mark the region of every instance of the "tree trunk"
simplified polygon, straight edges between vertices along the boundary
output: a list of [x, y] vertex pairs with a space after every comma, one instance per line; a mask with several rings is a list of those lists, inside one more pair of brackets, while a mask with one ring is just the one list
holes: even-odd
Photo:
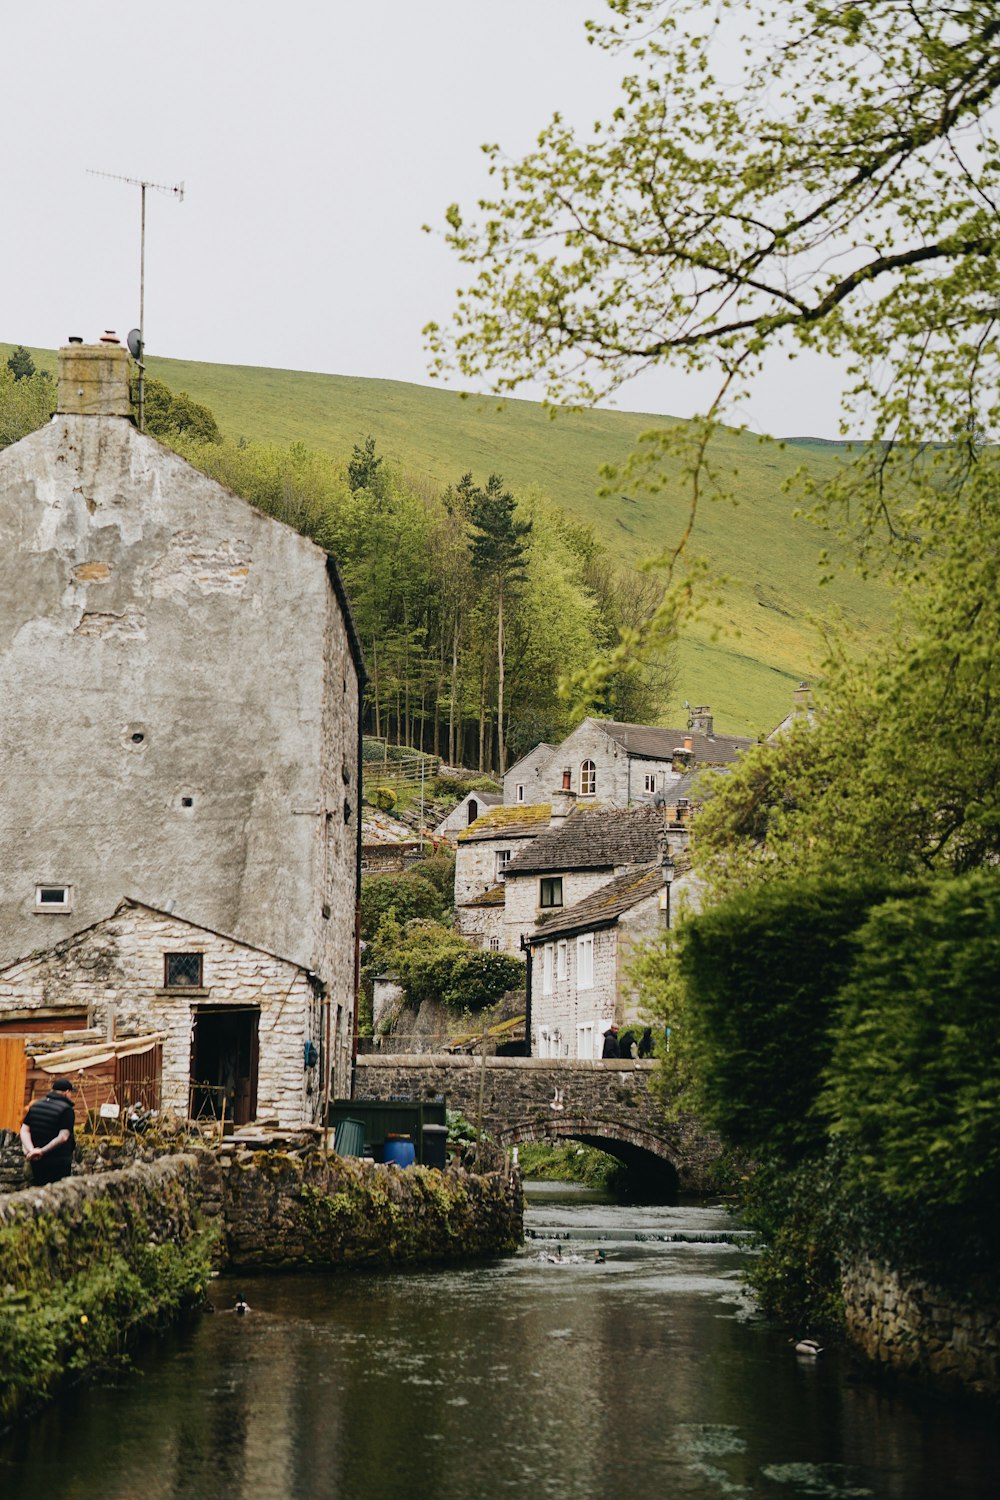
[[498, 679], [497, 746], [500, 776], [502, 777], [505, 771], [504, 697], [504, 657], [505, 651], [503, 605], [504, 601], [502, 584], [498, 598]]

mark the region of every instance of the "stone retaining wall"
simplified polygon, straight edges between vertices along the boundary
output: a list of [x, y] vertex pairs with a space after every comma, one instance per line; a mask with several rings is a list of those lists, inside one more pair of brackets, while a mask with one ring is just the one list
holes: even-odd
[[476, 1176], [456, 1168], [441, 1171], [418, 1167], [406, 1169], [336, 1157], [325, 1160], [319, 1152], [304, 1157], [263, 1152], [222, 1159], [221, 1174], [226, 1264], [238, 1269], [332, 1269], [363, 1266], [385, 1266], [513, 1254], [523, 1241], [523, 1198], [518, 1175], [498, 1172]]
[[923, 1279], [904, 1277], [882, 1263], [861, 1254], [846, 1264], [842, 1271], [847, 1331], [852, 1342], [873, 1362], [898, 1373], [918, 1376], [940, 1384], [1000, 1397], [1000, 1304], [970, 1295], [964, 1299]]
[[71, 1177], [45, 1187], [33, 1187], [0, 1199], [0, 1424], [49, 1397], [68, 1377], [119, 1358], [136, 1330], [170, 1320], [202, 1301], [217, 1232], [205, 1210], [199, 1163], [194, 1155], [182, 1154], [105, 1175]]

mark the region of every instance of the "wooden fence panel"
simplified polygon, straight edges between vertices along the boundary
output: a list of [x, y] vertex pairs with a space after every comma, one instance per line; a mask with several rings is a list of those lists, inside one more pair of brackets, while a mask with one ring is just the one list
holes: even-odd
[[0, 1129], [19, 1131], [24, 1116], [26, 1081], [26, 1056], [23, 1038], [0, 1036]]

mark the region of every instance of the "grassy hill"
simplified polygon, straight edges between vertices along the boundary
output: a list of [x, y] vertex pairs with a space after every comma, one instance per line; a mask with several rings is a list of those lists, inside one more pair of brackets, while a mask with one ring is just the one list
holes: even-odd
[[[353, 445], [372, 433], [381, 452], [404, 471], [439, 486], [471, 469], [480, 479], [497, 470], [515, 490], [535, 485], [576, 518], [592, 523], [613, 556], [636, 565], [664, 548], [679, 531], [687, 504], [679, 480], [656, 498], [598, 497], [599, 469], [603, 463], [623, 461], [642, 432], [672, 420], [649, 414], [612, 411], [560, 412], [554, 419], [536, 403], [510, 399], [504, 404], [399, 382], [151, 358], [150, 373], [211, 407], [226, 435], [287, 445], [294, 441], [347, 458]], [[720, 731], [753, 732], [771, 727], [788, 710], [796, 681], [814, 675], [823, 651], [814, 620], [845, 614], [866, 645], [875, 647], [888, 622], [889, 600], [884, 588], [845, 571], [834, 584], [819, 589], [817, 558], [824, 539], [807, 521], [796, 521], [782, 485], [803, 463], [816, 473], [829, 473], [841, 461], [838, 444], [800, 438], [786, 446], [726, 431], [713, 449], [716, 467], [734, 475], [740, 503], [710, 502], [701, 507], [694, 548], [721, 578], [718, 607], [691, 626], [681, 643], [678, 694], [669, 722], [682, 723], [681, 701], [712, 704]], [[55, 370], [51, 351], [31, 350], [38, 366]], [[0, 345], [3, 361], [12, 346]]]

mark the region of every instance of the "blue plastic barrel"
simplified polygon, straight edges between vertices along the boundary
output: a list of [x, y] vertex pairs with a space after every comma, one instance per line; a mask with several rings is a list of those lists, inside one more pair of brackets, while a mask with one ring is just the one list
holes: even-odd
[[390, 1135], [386, 1139], [383, 1150], [383, 1160], [385, 1164], [393, 1163], [402, 1168], [411, 1167], [415, 1162], [416, 1156], [414, 1144], [411, 1138], [407, 1136], [394, 1136]]

